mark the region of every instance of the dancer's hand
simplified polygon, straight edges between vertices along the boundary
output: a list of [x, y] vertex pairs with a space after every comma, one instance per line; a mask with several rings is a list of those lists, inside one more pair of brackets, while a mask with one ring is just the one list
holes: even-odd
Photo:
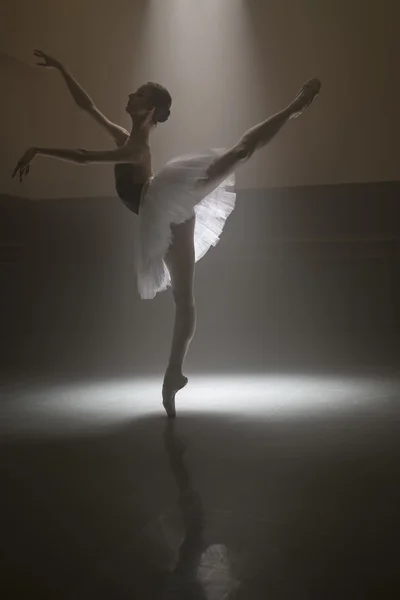
[[19, 171], [20, 184], [23, 180], [29, 173], [30, 169], [30, 164], [37, 154], [38, 153], [36, 148], [29, 148], [18, 162], [15, 168], [12, 177], [13, 179]]
[[33, 54], [40, 60], [44, 62], [36, 62], [37, 66], [48, 68], [62, 69], [62, 64], [58, 61], [42, 51], [35, 49]]

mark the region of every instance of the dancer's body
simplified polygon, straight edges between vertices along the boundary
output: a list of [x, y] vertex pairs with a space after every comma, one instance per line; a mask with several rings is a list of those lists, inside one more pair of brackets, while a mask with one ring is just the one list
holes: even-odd
[[41, 66], [56, 68], [62, 75], [77, 105], [84, 110], [109, 134], [116, 144], [116, 149], [101, 151], [43, 148], [30, 148], [16, 165], [13, 177], [18, 173], [21, 181], [28, 174], [32, 160], [40, 155], [80, 164], [97, 163], [114, 163], [117, 192], [127, 207], [140, 216], [140, 242], [138, 250], [138, 285], [141, 298], [152, 298], [171, 284], [176, 308], [174, 332], [169, 360], [163, 383], [163, 403], [169, 417], [175, 416], [175, 394], [186, 385], [187, 379], [182, 373], [182, 366], [195, 329], [194, 268], [196, 261], [203, 256], [210, 246], [217, 243], [226, 219], [234, 207], [235, 196], [232, 190], [235, 169], [250, 158], [254, 152], [269, 143], [289, 120], [298, 116], [309, 106], [319, 92], [321, 84], [316, 78], [305, 83], [293, 101], [283, 110], [247, 131], [233, 147], [227, 150], [216, 150], [172, 160], [153, 178], [149, 138], [157, 123], [168, 120], [172, 100], [167, 90], [158, 84], [147, 83], [130, 95], [126, 110], [132, 120], [131, 132], [108, 120], [96, 107], [90, 97], [58, 61], [39, 51], [34, 52], [42, 61]]

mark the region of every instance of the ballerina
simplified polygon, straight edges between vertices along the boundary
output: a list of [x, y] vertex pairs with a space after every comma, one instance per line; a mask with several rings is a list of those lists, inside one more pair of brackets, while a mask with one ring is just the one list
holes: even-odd
[[213, 246], [218, 242], [226, 221], [235, 206], [234, 173], [238, 166], [249, 160], [255, 151], [269, 143], [289, 120], [299, 117], [311, 104], [320, 91], [321, 83], [317, 77], [306, 81], [294, 99], [287, 107], [249, 130], [230, 149], [218, 149], [176, 158], [168, 162], [157, 174], [153, 175], [150, 136], [158, 124], [168, 120], [173, 99], [167, 89], [158, 83], [148, 82], [129, 95], [126, 110], [132, 121], [131, 132], [112, 122], [101, 113], [87, 93], [60, 62], [39, 50], [34, 50], [39, 66], [56, 69], [62, 76], [76, 104], [96, 121], [113, 138], [116, 148], [101, 150], [45, 148], [33, 147], [27, 150], [15, 167], [13, 177], [18, 175], [21, 183], [29, 173], [32, 162], [39, 155], [83, 165], [94, 163], [114, 163], [116, 192], [125, 205], [138, 216], [139, 224], [136, 267], [138, 290], [142, 299], [150, 299], [171, 285], [175, 306], [175, 320], [170, 355], [163, 382], [162, 393], [164, 407], [169, 418], [176, 417], [175, 396], [188, 382], [182, 371], [184, 360], [195, 331], [196, 315], [194, 292], [195, 263]]

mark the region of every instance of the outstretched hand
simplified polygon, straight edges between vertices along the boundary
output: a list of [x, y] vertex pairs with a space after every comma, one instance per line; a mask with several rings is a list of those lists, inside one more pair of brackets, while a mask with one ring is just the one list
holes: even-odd
[[22, 157], [18, 162], [15, 168], [12, 177], [13, 179], [19, 171], [19, 175], [20, 182], [21, 184], [23, 180], [29, 173], [30, 169], [30, 164], [37, 154], [37, 150], [35, 148], [31, 148], [26, 151]]
[[60, 69], [62, 65], [59, 61], [53, 58], [49, 55], [40, 50], [36, 49], [35, 48], [34, 53], [34, 55], [40, 60], [44, 62], [36, 62], [37, 66], [48, 68], [53, 68]]

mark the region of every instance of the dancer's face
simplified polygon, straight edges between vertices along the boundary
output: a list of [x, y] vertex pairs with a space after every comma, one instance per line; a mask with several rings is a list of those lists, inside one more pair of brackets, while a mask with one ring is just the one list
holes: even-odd
[[126, 110], [127, 113], [132, 116], [145, 116], [148, 112], [154, 108], [154, 104], [152, 101], [152, 91], [149, 86], [143, 85], [135, 92], [129, 95]]

